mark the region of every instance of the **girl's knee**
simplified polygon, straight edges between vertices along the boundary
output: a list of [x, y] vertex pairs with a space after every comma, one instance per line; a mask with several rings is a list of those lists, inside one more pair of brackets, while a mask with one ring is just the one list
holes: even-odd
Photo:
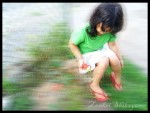
[[121, 66], [120, 62], [118, 58], [112, 58], [110, 61], [109, 59], [111, 68], [115, 69], [117, 71], [121, 70]]
[[110, 56], [109, 61], [112, 66], [120, 66], [120, 62], [118, 58], [116, 57], [118, 56], [113, 56], [115, 57], [111, 57]]
[[97, 66], [108, 67], [109, 63], [109, 61], [108, 57], [105, 57], [101, 59], [97, 64]]

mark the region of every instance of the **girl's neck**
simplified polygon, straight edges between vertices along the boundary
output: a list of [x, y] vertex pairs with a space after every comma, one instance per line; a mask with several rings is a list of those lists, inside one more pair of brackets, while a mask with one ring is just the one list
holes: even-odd
[[97, 33], [98, 37], [99, 36], [103, 35], [101, 33]]

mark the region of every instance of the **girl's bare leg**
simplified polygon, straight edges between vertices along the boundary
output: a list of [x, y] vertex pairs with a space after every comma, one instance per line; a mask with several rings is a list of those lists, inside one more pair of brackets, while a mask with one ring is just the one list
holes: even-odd
[[115, 55], [111, 56], [113, 57], [109, 57], [109, 60], [110, 66], [112, 70], [115, 74], [115, 80], [117, 83], [118, 84], [122, 83], [121, 82], [121, 67], [120, 62], [117, 56]]
[[[93, 76], [93, 81], [90, 86], [92, 90], [97, 91], [95, 92], [104, 93], [106, 95], [107, 95], [100, 87], [99, 85], [102, 77], [104, 73], [107, 68], [109, 63], [109, 59], [106, 57], [104, 57], [104, 58], [100, 60], [97, 64], [96, 68], [94, 69]], [[96, 94], [95, 93], [96, 97], [101, 98], [105, 98], [105, 97], [101, 95]]]

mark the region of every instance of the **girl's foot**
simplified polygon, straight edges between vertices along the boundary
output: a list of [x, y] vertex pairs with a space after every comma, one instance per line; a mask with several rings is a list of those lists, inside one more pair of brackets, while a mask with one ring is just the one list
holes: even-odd
[[111, 80], [114, 87], [118, 90], [122, 90], [122, 84], [120, 78], [120, 77], [115, 76], [115, 73], [113, 71], [111, 74]]
[[94, 86], [91, 81], [90, 85], [90, 89], [92, 93], [93, 95], [94, 93], [94, 95], [97, 100], [103, 102], [101, 101], [106, 101], [108, 99], [108, 95], [98, 86]]

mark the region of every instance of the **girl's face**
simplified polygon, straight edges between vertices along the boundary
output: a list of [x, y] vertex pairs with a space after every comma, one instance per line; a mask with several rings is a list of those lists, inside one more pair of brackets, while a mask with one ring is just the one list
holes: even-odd
[[96, 26], [97, 34], [100, 35], [104, 34], [105, 33], [111, 32], [111, 31], [110, 27], [106, 27], [104, 28], [102, 27], [102, 23], [101, 23]]

